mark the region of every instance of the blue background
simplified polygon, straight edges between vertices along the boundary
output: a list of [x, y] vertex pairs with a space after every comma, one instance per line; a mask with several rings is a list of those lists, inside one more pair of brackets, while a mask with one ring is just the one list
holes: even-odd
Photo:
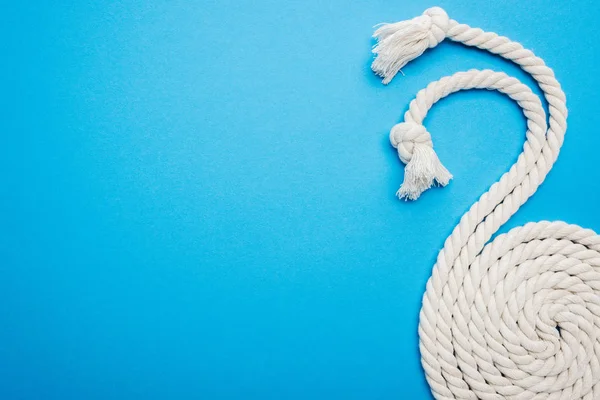
[[[525, 123], [518, 106], [498, 93], [472, 92], [454, 95], [435, 106], [426, 121], [441, 159], [456, 178], [448, 188], [431, 190], [415, 203], [400, 202], [394, 197], [404, 171], [386, 137], [418, 90], [441, 76], [472, 68], [494, 68], [533, 83], [519, 68], [485, 53], [446, 42], [410, 64], [387, 88], [369, 71], [372, 25], [414, 17], [435, 3], [420, 1], [275, 1], [138, 1], [5, 2], [0, 17], [1, 50], [0, 187], [0, 399], [431, 399], [420, 365], [417, 328], [421, 297], [437, 252], [463, 212], [515, 161], [524, 140]], [[570, 125], [562, 155], [545, 184], [504, 229], [531, 221], [560, 219], [600, 231], [598, 72], [600, 2], [594, 1], [438, 1], [455, 20], [504, 34], [531, 48], [554, 69], [569, 98]]]

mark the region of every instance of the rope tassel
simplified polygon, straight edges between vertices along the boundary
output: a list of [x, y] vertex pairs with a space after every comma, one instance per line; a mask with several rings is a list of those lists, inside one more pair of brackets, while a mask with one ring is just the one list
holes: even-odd
[[402, 199], [415, 200], [426, 190], [432, 187], [436, 183], [442, 186], [446, 186], [452, 177], [451, 173], [443, 166], [432, 147], [424, 145], [415, 145], [411, 161], [405, 166], [405, 172], [404, 181], [397, 193], [397, 196]]
[[397, 193], [397, 196], [402, 199], [415, 200], [426, 190], [430, 188], [436, 183], [442, 186], [446, 186], [452, 178], [451, 174], [442, 164], [434, 150], [430, 135], [423, 125], [418, 124], [411, 122], [406, 122], [395, 125], [390, 132], [390, 142], [398, 150], [398, 154], [402, 162], [406, 164], [405, 171], [404, 181]]
[[388, 84], [393, 78], [407, 63], [421, 55], [427, 48], [434, 47], [444, 39], [448, 23], [448, 16], [440, 7], [434, 7], [426, 11], [423, 15], [410, 20], [393, 23], [382, 23], [372, 36], [379, 42], [373, 47], [373, 52], [376, 56], [371, 67], [376, 74], [383, 78], [383, 83]]

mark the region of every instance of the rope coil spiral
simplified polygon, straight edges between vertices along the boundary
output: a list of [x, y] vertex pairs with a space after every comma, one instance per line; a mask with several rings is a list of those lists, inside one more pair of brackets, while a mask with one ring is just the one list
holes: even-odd
[[372, 68], [387, 85], [405, 64], [446, 38], [499, 55], [518, 64], [537, 81], [548, 103], [549, 120], [539, 98], [525, 85], [506, 74], [489, 70], [460, 72], [432, 83], [418, 93], [405, 114], [404, 121], [391, 129], [390, 140], [406, 167], [405, 180], [398, 193], [398, 197], [413, 200], [434, 184], [446, 185], [452, 177], [435, 154], [430, 134], [423, 125], [428, 110], [440, 99], [460, 90], [479, 89], [496, 90], [516, 101], [522, 109], [527, 121], [526, 141], [516, 163], [464, 214], [439, 253], [424, 295], [419, 324], [420, 352], [427, 379], [435, 399], [586, 399], [600, 399], [600, 236], [590, 230], [560, 222], [530, 223], [490, 240], [500, 227], [533, 195], [556, 161], [566, 130], [566, 98], [552, 70], [535, 54], [507, 38], [459, 23], [449, 18], [444, 10], [435, 6], [413, 20], [379, 26], [374, 35], [378, 42], [373, 51], [376, 55]]

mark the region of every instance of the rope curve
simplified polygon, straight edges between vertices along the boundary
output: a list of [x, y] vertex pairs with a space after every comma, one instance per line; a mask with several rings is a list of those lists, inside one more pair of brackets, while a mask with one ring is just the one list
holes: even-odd
[[420, 352], [427, 379], [435, 399], [600, 399], [600, 237], [592, 231], [562, 222], [530, 223], [490, 240], [500, 227], [533, 195], [556, 161], [565, 134], [567, 112], [565, 96], [551, 69], [538, 57], [518, 43], [501, 36], [452, 21], [441, 8], [434, 7], [412, 20], [379, 26], [374, 35], [378, 42], [373, 51], [376, 55], [372, 68], [387, 85], [405, 64], [441, 42], [445, 38], [492, 52], [518, 64], [536, 80], [548, 101], [549, 123], [540, 100], [527, 86], [506, 74], [489, 70], [460, 72], [431, 83], [416, 95], [404, 117], [404, 121], [392, 128], [389, 139], [406, 165], [404, 182], [398, 192], [400, 198], [416, 200], [423, 191], [435, 184], [446, 185], [452, 177], [435, 154], [431, 136], [422, 124], [428, 110], [440, 99], [460, 90], [477, 89], [496, 90], [507, 95], [519, 104], [527, 120], [526, 141], [516, 163], [474, 203], [462, 217], [439, 253], [424, 295], [419, 324]]

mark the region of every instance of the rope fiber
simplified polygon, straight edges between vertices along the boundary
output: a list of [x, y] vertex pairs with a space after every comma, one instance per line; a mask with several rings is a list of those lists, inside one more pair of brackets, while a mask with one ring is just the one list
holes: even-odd
[[431, 83], [416, 95], [404, 117], [404, 121], [391, 129], [390, 139], [405, 167], [405, 180], [397, 194], [401, 199], [416, 200], [422, 192], [435, 184], [445, 186], [452, 177], [434, 152], [431, 136], [423, 125], [428, 110], [439, 100], [460, 90], [479, 89], [496, 90], [507, 95], [520, 105], [527, 121], [526, 141], [516, 163], [476, 201], [462, 217], [439, 253], [424, 294], [419, 325], [421, 361], [435, 399], [547, 399], [551, 400], [600, 399], [600, 236], [590, 230], [560, 222], [528, 223], [490, 241], [497, 231], [536, 191], [556, 161], [566, 130], [567, 107], [565, 95], [552, 70], [531, 51], [505, 37], [455, 22], [438, 6], [411, 20], [379, 26], [373, 35], [378, 41], [373, 51], [376, 56], [371, 68], [387, 83], [410, 61], [447, 38], [465, 45], [479, 48], [513, 61], [536, 80], [548, 103], [548, 120], [540, 99], [527, 86], [503, 73], [486, 70], [460, 72]]

